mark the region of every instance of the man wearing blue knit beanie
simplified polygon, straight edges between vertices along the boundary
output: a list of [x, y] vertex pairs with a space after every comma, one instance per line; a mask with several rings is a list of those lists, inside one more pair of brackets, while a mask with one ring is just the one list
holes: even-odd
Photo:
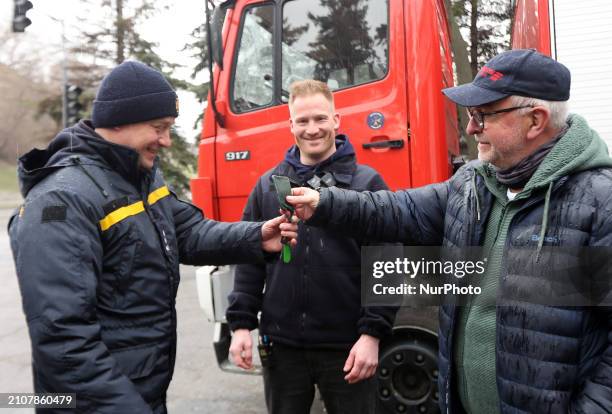
[[290, 237], [292, 246], [296, 244], [297, 227], [281, 216], [263, 223], [223, 223], [205, 219], [198, 208], [179, 199], [166, 185], [158, 167], [158, 152], [171, 145], [170, 130], [178, 114], [178, 96], [161, 73], [139, 62], [127, 61], [116, 67], [103, 79], [93, 106], [92, 117], [64, 130], [43, 150], [34, 149], [20, 159], [19, 176], [24, 203], [10, 220], [9, 232], [32, 348], [34, 391], [38, 393], [74, 393], [76, 412], [117, 413], [166, 413], [166, 392], [172, 376], [176, 352], [176, 320], [175, 301], [179, 280], [179, 263], [196, 265], [263, 262], [265, 252], [278, 252], [281, 248], [281, 236]]

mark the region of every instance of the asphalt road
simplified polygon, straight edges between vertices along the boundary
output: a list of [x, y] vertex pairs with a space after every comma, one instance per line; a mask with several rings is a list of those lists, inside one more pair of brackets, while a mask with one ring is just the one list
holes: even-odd
[[[184, 266], [177, 300], [178, 320], [178, 346], [176, 367], [173, 380], [168, 393], [168, 406], [171, 414], [206, 413], [263, 414], [266, 412], [261, 377], [225, 373], [217, 367], [212, 346], [213, 324], [207, 321], [199, 307], [196, 288], [194, 268]], [[21, 306], [21, 300], [6, 228], [11, 209], [0, 209], [0, 388], [0, 392], [32, 392], [32, 381], [30, 367], [30, 345], [24, 317]], [[34, 414], [34, 409], [0, 409], [1, 413]]]

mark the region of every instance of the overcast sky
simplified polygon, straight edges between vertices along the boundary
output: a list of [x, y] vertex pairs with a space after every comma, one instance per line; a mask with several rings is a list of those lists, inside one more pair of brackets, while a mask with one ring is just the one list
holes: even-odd
[[[204, 0], [167, 0], [171, 6], [169, 10], [162, 11], [141, 26], [141, 33], [145, 39], [159, 43], [157, 52], [168, 61], [182, 64], [187, 66], [176, 72], [178, 78], [188, 79], [195, 62], [189, 58], [189, 52], [181, 51], [185, 44], [190, 41], [190, 33], [199, 23], [204, 21]], [[61, 25], [50, 17], [65, 21], [67, 38], [74, 39], [74, 30], [83, 24], [82, 15], [86, 12], [79, 0], [30, 0], [34, 6], [26, 15], [32, 20], [32, 24], [26, 29], [26, 33], [19, 34], [20, 39], [23, 43], [22, 50], [48, 48], [50, 52], [47, 59], [49, 65], [54, 64], [61, 58]], [[179, 96], [181, 107], [181, 114], [177, 120], [178, 127], [191, 139], [195, 133], [192, 129], [193, 124], [199, 113], [203, 110], [202, 105], [198, 103], [193, 94], [179, 91]], [[0, 0], [0, 33], [10, 29], [13, 11], [13, 0]], [[209, 75], [202, 73], [197, 80], [203, 82]]]

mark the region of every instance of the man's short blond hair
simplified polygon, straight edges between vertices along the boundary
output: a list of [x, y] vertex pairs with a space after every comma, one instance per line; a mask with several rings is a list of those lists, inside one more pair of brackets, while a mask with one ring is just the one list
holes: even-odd
[[323, 82], [311, 79], [306, 79], [293, 82], [289, 88], [289, 105], [291, 106], [297, 97], [312, 96], [310, 95], [320, 94], [324, 96], [331, 104], [334, 108], [334, 100], [333, 95], [327, 84]]

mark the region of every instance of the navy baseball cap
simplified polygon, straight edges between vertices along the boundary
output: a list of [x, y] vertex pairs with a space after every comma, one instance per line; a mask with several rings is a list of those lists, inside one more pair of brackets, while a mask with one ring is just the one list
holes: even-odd
[[538, 52], [534, 49], [516, 49], [496, 55], [484, 65], [471, 83], [445, 89], [441, 91], [450, 99], [461, 106], [470, 107], [485, 105], [512, 95], [516, 95], [551, 101], [567, 101], [569, 98], [571, 78], [569, 70], [562, 64], [549, 57]]

